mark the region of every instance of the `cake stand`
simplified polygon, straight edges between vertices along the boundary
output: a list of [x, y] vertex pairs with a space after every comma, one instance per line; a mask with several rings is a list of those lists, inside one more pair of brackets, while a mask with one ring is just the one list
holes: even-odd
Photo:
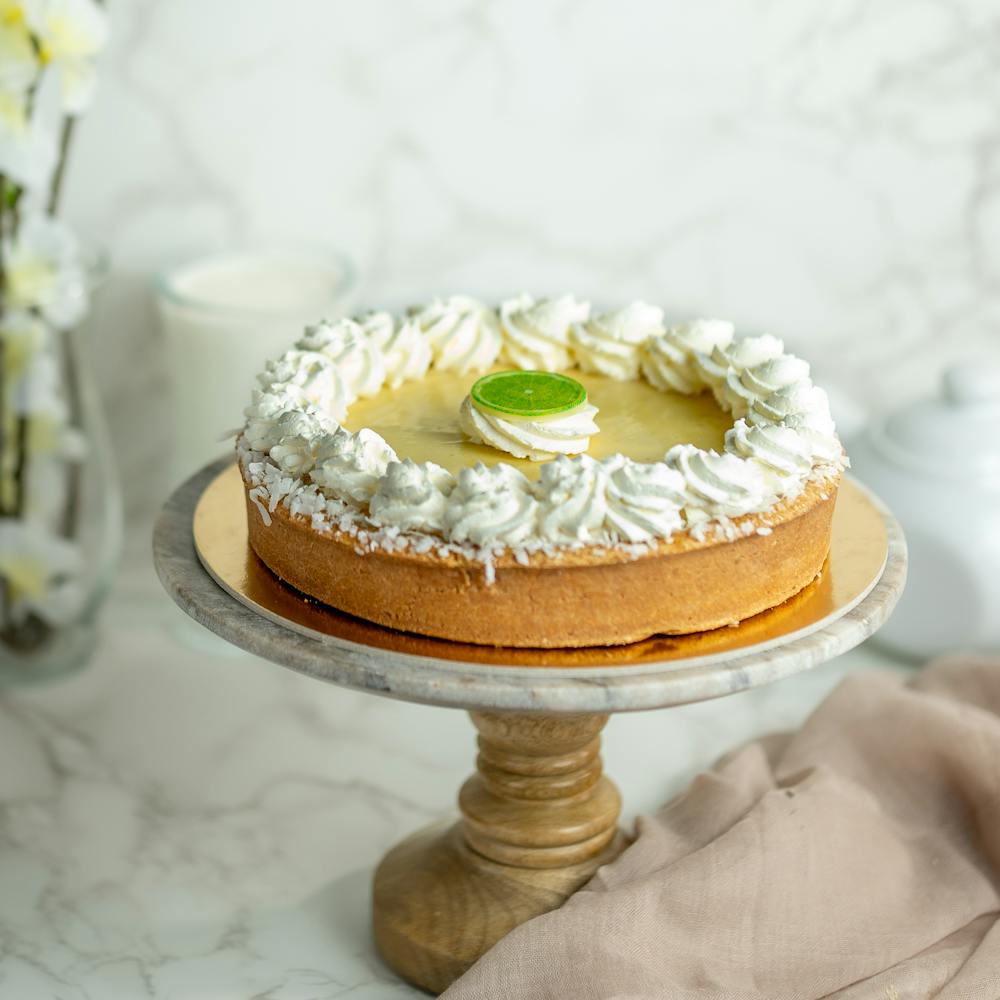
[[154, 561], [164, 588], [187, 614], [234, 645], [310, 676], [383, 696], [468, 710], [479, 733], [476, 770], [459, 791], [460, 820], [419, 832], [389, 851], [374, 876], [373, 927], [377, 946], [388, 964], [407, 980], [434, 993], [442, 991], [512, 927], [560, 905], [626, 845], [618, 824], [621, 797], [602, 771], [599, 735], [610, 713], [667, 707], [734, 693], [808, 669], [860, 643], [883, 623], [903, 590], [907, 550], [897, 521], [871, 494], [849, 479], [840, 488], [830, 557], [819, 580], [787, 603], [734, 627], [686, 637], [656, 637], [630, 646], [579, 650], [519, 650], [478, 647], [398, 633], [348, 617], [305, 598], [276, 579], [248, 548], [242, 478], [228, 458], [206, 467], [177, 490], [164, 507], [154, 532]]

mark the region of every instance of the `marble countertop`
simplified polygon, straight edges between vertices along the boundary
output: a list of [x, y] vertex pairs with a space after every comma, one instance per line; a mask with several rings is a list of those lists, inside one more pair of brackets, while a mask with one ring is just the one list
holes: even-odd
[[[347, 995], [367, 999], [423, 995], [402, 984], [375, 956], [368, 934], [370, 876], [379, 856], [410, 831], [453, 811], [457, 788], [473, 767], [474, 731], [462, 711], [402, 703], [328, 686], [236, 651], [187, 620], [161, 593], [148, 560], [148, 534], [137, 531], [106, 618], [99, 648], [88, 669], [64, 681], [0, 693], [0, 1000], [56, 997], [60, 1000], [323, 1000]], [[604, 736], [605, 767], [624, 792], [626, 824], [671, 796], [724, 751], [763, 732], [797, 725], [848, 671], [884, 667], [901, 670], [869, 644], [812, 671], [761, 689], [691, 706], [612, 717]]]

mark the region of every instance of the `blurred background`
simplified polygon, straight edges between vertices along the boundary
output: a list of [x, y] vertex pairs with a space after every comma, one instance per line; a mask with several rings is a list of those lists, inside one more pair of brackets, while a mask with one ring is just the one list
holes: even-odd
[[[60, 213], [86, 243], [107, 249], [109, 265], [79, 349], [99, 391], [124, 502], [124, 552], [88, 668], [49, 686], [18, 682], [0, 692], [0, 998], [295, 998], [409, 996], [372, 952], [367, 933], [367, 884], [376, 859], [406, 832], [452, 808], [457, 786], [473, 766], [473, 733], [464, 715], [328, 688], [236, 652], [184, 623], [154, 578], [148, 550], [154, 516], [183, 471], [172, 448], [179, 434], [176, 399], [202, 375], [197, 348], [168, 349], [156, 304], [166, 276], [208, 254], [288, 248], [336, 256], [339, 283], [329, 310], [397, 306], [456, 291], [488, 298], [570, 292], [606, 304], [642, 297], [676, 314], [730, 317], [745, 332], [772, 331], [809, 360], [849, 434], [861, 436], [870, 420], [934, 393], [949, 364], [1000, 362], [1000, 11], [992, 0], [707, 0], [698, 4], [597, 0], [427, 1], [118, 0], [109, 5], [110, 37], [98, 61], [99, 89], [75, 133]], [[606, 736], [606, 766], [625, 791], [626, 817], [656, 806], [724, 751], [757, 734], [798, 724], [847, 671], [875, 667], [905, 672], [913, 668], [868, 644], [813, 673], [715, 702], [613, 719]], [[985, 444], [995, 407], [962, 440], [968, 453]], [[253, 347], [254, 322], [237, 320], [227, 334]], [[938, 494], [936, 511], [954, 512], [956, 501]], [[990, 545], [1000, 549], [995, 504]], [[215, 443], [227, 425], [203, 428]], [[926, 573], [931, 597], [944, 586]]]
[[346, 251], [357, 265], [359, 305], [396, 305], [456, 290], [487, 297], [572, 291], [599, 301], [643, 297], [675, 311], [731, 317], [740, 327], [772, 330], [813, 362], [821, 381], [842, 382], [866, 404], [882, 408], [931, 390], [946, 362], [997, 347], [1000, 316], [1000, 19], [989, 0], [947, 2], [741, 3], [473, 2], [269, 3], [262, 0], [130, 0], [112, 5], [112, 37], [100, 65], [100, 90], [79, 132], [66, 182], [66, 214], [82, 233], [107, 245], [114, 267], [103, 298], [98, 369], [131, 511], [156, 502], [165, 484], [156, 480], [168, 434], [166, 369], [149, 286], [153, 273], [199, 253], [276, 242], [324, 244]]

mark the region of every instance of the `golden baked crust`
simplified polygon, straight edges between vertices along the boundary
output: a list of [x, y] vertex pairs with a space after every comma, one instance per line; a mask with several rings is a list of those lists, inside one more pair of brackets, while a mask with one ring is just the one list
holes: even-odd
[[637, 556], [621, 548], [592, 547], [533, 553], [524, 565], [508, 551], [495, 559], [495, 580], [487, 582], [484, 564], [456, 553], [362, 550], [356, 538], [338, 530], [320, 533], [307, 519], [279, 505], [266, 526], [255, 503], [246, 496], [250, 545], [262, 561], [281, 579], [303, 593], [347, 613], [398, 630], [484, 645], [551, 648], [625, 644], [657, 634], [686, 634], [731, 625], [784, 602], [817, 578], [829, 551], [833, 514], [840, 474], [819, 482], [811, 482], [795, 500], [783, 501], [765, 512], [733, 519], [733, 526], [753, 530], [732, 540], [716, 530], [701, 540], [683, 532]]

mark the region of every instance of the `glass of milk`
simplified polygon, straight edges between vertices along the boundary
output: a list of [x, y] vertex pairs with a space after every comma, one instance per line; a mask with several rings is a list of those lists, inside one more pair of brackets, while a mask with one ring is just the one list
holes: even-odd
[[164, 271], [156, 279], [156, 300], [164, 334], [174, 399], [174, 445], [170, 469], [171, 486], [232, 447], [232, 431], [243, 424], [243, 408], [248, 405], [255, 378], [268, 359], [280, 355], [297, 340], [306, 324], [343, 315], [350, 307], [355, 287], [354, 268], [345, 256], [333, 250], [317, 248], [243, 250], [199, 258]]

